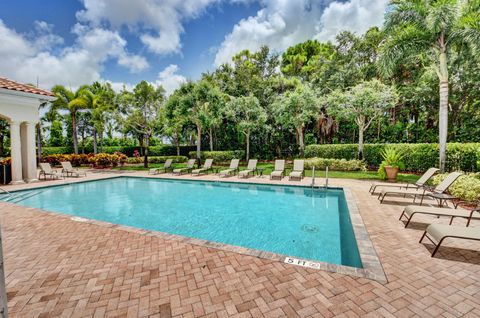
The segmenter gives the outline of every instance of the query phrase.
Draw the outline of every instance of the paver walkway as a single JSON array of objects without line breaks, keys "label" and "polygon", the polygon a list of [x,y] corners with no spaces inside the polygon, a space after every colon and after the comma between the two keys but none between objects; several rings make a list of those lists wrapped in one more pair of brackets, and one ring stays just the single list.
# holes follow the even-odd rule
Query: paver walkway
[{"label": "paver walkway", "polygon": [[[368,182],[351,180],[331,179],[329,184],[350,187],[356,197],[360,212],[385,271],[389,283],[383,284],[371,280],[323,271],[303,268],[278,262],[141,234],[137,231],[73,221],[68,217],[0,202],[0,217],[3,239],[9,311],[11,317],[122,317],[331,317],[335,316],[352,317],[364,316],[381,317],[480,317],[480,243],[452,242],[442,247],[435,258],[430,257],[431,246],[418,244],[425,222],[443,222],[430,217],[420,217],[406,230],[398,219],[403,203],[380,205],[376,199],[368,194]],[[89,179],[107,177],[112,174],[89,174]],[[472,221],[472,226],[480,226],[480,220]],[[257,182],[269,182],[265,179],[251,179]],[[65,181],[54,181],[46,184],[61,183]],[[16,186],[29,187],[41,184]],[[209,176],[201,178],[210,179],[217,177]],[[455,223],[464,224],[459,218]],[[462,246],[458,250],[451,246]]]}]

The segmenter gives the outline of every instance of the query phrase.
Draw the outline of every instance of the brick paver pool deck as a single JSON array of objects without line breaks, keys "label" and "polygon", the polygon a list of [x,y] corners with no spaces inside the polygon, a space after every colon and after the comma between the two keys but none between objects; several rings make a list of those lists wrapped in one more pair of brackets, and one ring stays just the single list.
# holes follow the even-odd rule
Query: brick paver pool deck
[{"label": "brick paver pool deck", "polygon": [[[369,181],[330,179],[330,185],[348,187],[355,197],[359,211],[384,270],[388,282],[384,283],[374,280],[321,270],[309,269],[272,260],[198,245],[159,235],[149,235],[142,230],[94,222],[80,222],[63,215],[44,212],[4,202],[0,203],[0,218],[2,231],[9,311],[10,317],[286,317],[364,317],[480,317],[480,242],[473,242],[449,240],[439,251],[435,258],[430,257],[432,246],[417,243],[427,223],[447,221],[430,217],[418,217],[407,230],[398,218],[407,201],[403,199],[380,205],[376,198],[368,193]],[[72,182],[70,179],[4,187],[9,190]],[[115,176],[111,173],[89,173],[88,177],[77,181]],[[309,184],[311,180],[307,178],[300,182],[290,182],[286,179],[271,183]],[[268,183],[269,178],[250,178],[247,182]],[[194,179],[219,180],[217,176],[202,176]],[[146,172],[135,172],[127,175],[146,176]],[[473,220],[471,226],[480,226],[480,220]],[[465,224],[465,220],[457,219],[454,224]],[[226,180],[236,181],[235,177]]]}]

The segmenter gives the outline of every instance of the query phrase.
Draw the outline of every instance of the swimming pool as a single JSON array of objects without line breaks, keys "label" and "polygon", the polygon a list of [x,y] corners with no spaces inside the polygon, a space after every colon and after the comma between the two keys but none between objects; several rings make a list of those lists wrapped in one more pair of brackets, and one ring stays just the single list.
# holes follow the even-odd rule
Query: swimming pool
[{"label": "swimming pool", "polygon": [[188,181],[131,177],[117,177],[110,179],[75,183],[30,190],[23,195],[16,195],[17,199],[12,201],[20,205],[87,218],[179,235],[307,259],[361,268],[362,264],[359,254],[343,189],[331,189],[327,191],[303,187],[216,182]]}]

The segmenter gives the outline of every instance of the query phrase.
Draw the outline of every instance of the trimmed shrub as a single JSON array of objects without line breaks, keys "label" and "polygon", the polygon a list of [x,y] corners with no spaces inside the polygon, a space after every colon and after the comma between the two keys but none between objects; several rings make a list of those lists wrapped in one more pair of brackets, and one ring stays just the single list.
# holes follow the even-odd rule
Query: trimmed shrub
[{"label": "trimmed shrub", "polygon": [[61,154],[71,154],[73,151],[73,149],[69,147],[42,147],[42,155],[46,156],[50,155]]},{"label": "trimmed shrub", "polygon": [[[132,157],[135,151],[141,152],[141,147],[135,146],[105,146],[98,149],[103,153],[113,154],[117,152],[123,153],[129,157]],[[159,145],[149,147],[149,156],[176,156],[176,147],[172,145]],[[63,154],[72,154],[74,150],[70,147],[42,147],[42,155]],[[189,152],[194,150],[197,148],[194,146],[180,146],[180,152],[181,156],[187,156]],[[94,150],[90,146],[85,149],[90,153]]]},{"label": "trimmed shrub", "polygon": [[73,166],[78,166],[91,164],[97,167],[104,167],[122,165],[127,161],[127,156],[119,152],[112,154],[107,154],[103,153],[95,155],[93,154],[55,154],[42,157],[42,162],[47,162],[54,166],[60,165],[62,161],[70,161]]},{"label": "trimmed shrub", "polygon": [[[148,162],[151,163],[163,163],[168,159],[173,159],[173,162],[177,163],[181,163],[185,162],[189,159],[188,158],[184,156],[149,156],[148,158]],[[131,157],[127,158],[127,163],[130,164],[139,164],[144,162],[144,158],[142,157]]]},{"label": "trimmed shrub", "polygon": [[[400,151],[405,154],[403,161],[405,165],[405,171],[416,172],[423,172],[432,167],[438,166],[439,148],[438,144],[424,144],[388,144],[389,146]],[[449,143],[447,146],[447,159],[446,166],[447,170],[477,171],[477,163],[480,159],[480,143]],[[326,144],[324,145],[310,145],[306,147],[305,154],[306,158],[314,157],[342,159],[351,160],[356,158],[357,154],[357,144]],[[386,144],[365,144],[364,149],[364,160],[368,167],[378,167],[382,160],[381,153]]]},{"label": "trimmed shrub", "polygon": [[[449,189],[449,192],[454,196],[466,201],[472,202],[480,200],[480,173],[472,173],[463,175],[458,178]],[[432,180],[432,185],[437,185],[449,174],[439,174],[434,176]]]},{"label": "trimmed shrub", "polygon": [[[211,158],[217,163],[224,162],[228,161],[232,159],[241,159],[245,158],[245,151],[243,150],[235,150],[231,151],[202,151],[201,154],[201,158],[204,159]],[[193,151],[189,152],[189,157],[192,158],[196,158],[196,151]]]},{"label": "trimmed shrub", "polygon": [[324,170],[328,166],[330,170],[339,171],[366,171],[366,166],[364,162],[360,160],[331,159],[321,158],[311,158],[305,160],[305,169],[311,169],[314,167],[319,170]]}]

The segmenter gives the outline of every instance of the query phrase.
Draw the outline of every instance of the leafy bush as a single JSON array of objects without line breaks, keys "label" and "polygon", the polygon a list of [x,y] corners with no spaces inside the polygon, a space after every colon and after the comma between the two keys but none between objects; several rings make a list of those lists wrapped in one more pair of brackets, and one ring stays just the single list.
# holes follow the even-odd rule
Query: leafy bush
[{"label": "leafy bush", "polygon": [[324,170],[328,166],[330,170],[341,171],[365,171],[366,167],[364,162],[360,160],[331,159],[325,158],[311,158],[305,160],[305,169],[311,169],[314,167],[319,170]]},{"label": "leafy bush", "polygon": [[6,158],[1,158],[0,161],[0,165],[10,165],[11,163],[11,157],[4,157]]},{"label": "leafy bush", "polygon": [[42,162],[47,162],[54,166],[60,165],[62,161],[70,161],[73,166],[78,166],[91,164],[97,167],[104,167],[122,165],[127,161],[127,156],[119,152],[112,154],[107,154],[103,153],[95,155],[93,154],[54,154],[42,157]]},{"label": "leafy bush", "polygon": [[[224,162],[228,161],[232,159],[241,159],[245,158],[245,151],[243,150],[235,150],[231,151],[202,151],[201,153],[201,157],[202,159],[211,158],[217,163]],[[189,152],[189,157],[192,158],[196,158],[196,151],[193,151]]]},{"label": "leafy bush", "polygon": [[[163,163],[168,159],[173,159],[173,162],[180,163],[187,162],[188,158],[184,156],[149,156],[148,158],[148,162],[151,163]],[[128,158],[127,159],[127,163],[132,164],[137,164],[145,162],[143,157],[130,157]]]},{"label": "leafy bush", "polygon": [[49,163],[53,166],[60,165],[62,161],[70,161],[72,164],[72,166],[77,166],[77,167],[82,165],[89,164],[90,162],[90,157],[94,155],[80,154],[77,155],[73,154],[53,154],[51,155],[43,156],[42,158],[42,162],[47,162]]},{"label": "leafy bush", "polygon": [[[98,149],[103,153],[113,154],[116,152],[120,152],[126,155],[131,158],[136,150],[139,154],[142,147],[134,146],[105,146]],[[176,147],[172,145],[159,145],[149,147],[149,155],[156,156],[176,156]],[[72,154],[74,150],[70,147],[42,147],[42,155],[63,154]],[[187,156],[189,152],[196,148],[193,146],[180,146],[180,154],[183,156]],[[93,152],[93,147],[86,147],[86,151],[89,153]]]},{"label": "leafy bush", "polygon": [[[449,189],[449,192],[453,195],[463,200],[469,201],[471,202],[480,200],[480,173],[471,173],[469,174],[463,175],[458,178]],[[434,176],[432,180],[432,185],[437,185],[449,174],[439,174]]]},{"label": "leafy bush", "polygon": [[[390,144],[389,146],[400,151],[404,154],[403,163],[404,161],[406,171],[415,172],[423,172],[432,167],[438,166],[439,149],[438,144],[424,144]],[[447,159],[446,166],[447,170],[477,171],[477,163],[480,159],[480,143],[449,143],[447,146]],[[357,155],[357,144],[326,144],[324,145],[310,145],[306,147],[305,154],[305,158],[314,157],[344,159],[348,160],[355,159]],[[365,144],[364,149],[364,159],[367,165],[371,167],[378,167],[381,163],[382,159],[381,152],[385,148],[386,144]]]}]

